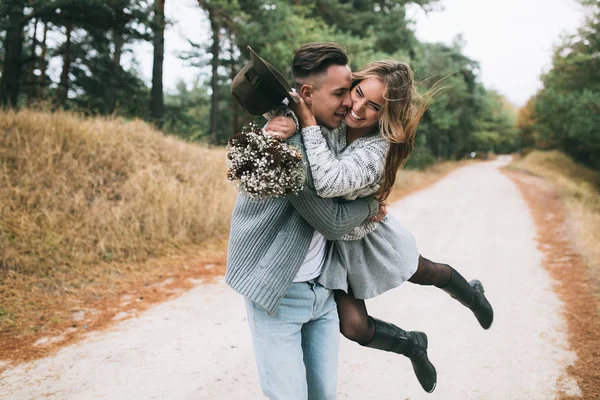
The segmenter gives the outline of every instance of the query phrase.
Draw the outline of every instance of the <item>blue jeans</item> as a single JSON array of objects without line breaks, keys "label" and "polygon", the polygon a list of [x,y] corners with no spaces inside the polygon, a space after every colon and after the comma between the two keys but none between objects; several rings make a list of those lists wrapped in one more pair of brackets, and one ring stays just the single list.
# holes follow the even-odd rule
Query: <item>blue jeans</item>
[{"label": "blue jeans", "polygon": [[339,341],[339,320],[333,292],[311,281],[292,284],[281,301],[275,315],[270,315],[264,310],[246,298],[246,306],[261,386],[264,394],[271,400],[324,400],[335,399],[337,374]]}]

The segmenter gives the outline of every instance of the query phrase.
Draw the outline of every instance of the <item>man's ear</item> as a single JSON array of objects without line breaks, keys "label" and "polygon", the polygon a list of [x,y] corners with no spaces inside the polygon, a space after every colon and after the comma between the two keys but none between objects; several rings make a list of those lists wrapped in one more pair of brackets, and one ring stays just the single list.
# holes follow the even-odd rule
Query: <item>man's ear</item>
[{"label": "man's ear", "polygon": [[303,84],[299,89],[299,93],[305,102],[309,105],[313,104],[312,103],[313,92],[313,88],[311,84]]}]

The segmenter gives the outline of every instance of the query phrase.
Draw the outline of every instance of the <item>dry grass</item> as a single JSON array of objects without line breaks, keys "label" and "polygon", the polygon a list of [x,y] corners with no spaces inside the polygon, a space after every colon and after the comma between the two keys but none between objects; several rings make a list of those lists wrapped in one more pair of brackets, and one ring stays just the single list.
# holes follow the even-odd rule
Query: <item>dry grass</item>
[{"label": "dry grass", "polygon": [[212,150],[164,136],[141,121],[126,123],[114,120],[80,118],[71,114],[59,113],[53,114],[25,111],[18,113],[0,113],[0,196],[2,200],[0,219],[0,265],[6,270],[27,274],[46,274],[66,265],[71,269],[79,265],[107,261],[137,260],[165,254],[165,250],[178,246],[199,243],[210,237],[226,234],[234,197],[233,190],[225,179],[224,150]]},{"label": "dry grass", "polygon": [[[226,181],[225,149],[211,149],[165,136],[142,121],[125,122],[113,119],[85,118],[68,113],[45,113],[25,110],[17,113],[0,111],[0,360],[22,361],[48,355],[54,350],[83,336],[87,331],[108,326],[125,311],[130,316],[197,283],[194,279],[210,279],[224,274],[226,242],[236,190]],[[421,171],[401,170],[390,202],[435,182],[463,163],[444,163]],[[35,345],[40,340],[51,340],[43,345]]]},{"label": "dry grass", "polygon": [[588,271],[597,284],[596,293],[600,300],[600,172],[589,169],[575,163],[567,156],[557,151],[534,151],[522,159],[513,163],[511,167],[543,177],[553,183],[564,202],[568,217],[569,233],[579,252],[583,255],[588,267]]},{"label": "dry grass", "polygon": [[160,257],[168,259],[182,250],[199,246],[207,241],[226,238],[236,192],[226,180],[225,154],[223,149],[210,149],[164,136],[142,121],[127,122],[107,119],[86,119],[69,113],[0,112],[0,327],[3,339],[35,335],[67,319],[63,311],[73,305],[64,302],[67,297],[79,302],[110,297],[127,287],[152,277],[161,278],[160,268],[149,266],[145,261]]},{"label": "dry grass", "polygon": [[[576,164],[565,155],[557,152],[534,152],[510,166],[512,170],[522,173],[510,172],[509,176],[517,183],[529,204],[538,228],[538,239],[546,267],[557,280],[556,291],[565,303],[564,316],[567,322],[569,331],[569,342],[578,355],[575,363],[568,371],[576,376],[585,398],[598,398],[600,393],[600,191],[598,186],[600,174]],[[570,396],[560,395],[566,399]]]}]

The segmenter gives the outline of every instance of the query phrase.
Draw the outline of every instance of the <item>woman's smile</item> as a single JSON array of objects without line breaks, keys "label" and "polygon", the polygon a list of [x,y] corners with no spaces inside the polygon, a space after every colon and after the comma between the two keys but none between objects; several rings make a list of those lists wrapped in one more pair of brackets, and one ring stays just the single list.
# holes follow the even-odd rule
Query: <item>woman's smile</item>
[{"label": "woman's smile", "polygon": [[366,119],[364,117],[360,117],[353,109],[351,109],[349,114],[352,119],[356,121],[361,121]]}]

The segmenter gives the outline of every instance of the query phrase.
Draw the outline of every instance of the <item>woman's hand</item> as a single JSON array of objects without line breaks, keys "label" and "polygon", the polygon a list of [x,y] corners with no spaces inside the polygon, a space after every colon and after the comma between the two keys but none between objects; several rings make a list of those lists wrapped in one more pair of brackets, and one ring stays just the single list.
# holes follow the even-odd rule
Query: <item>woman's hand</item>
[{"label": "woman's hand", "polygon": [[265,131],[271,136],[280,139],[287,139],[294,135],[296,131],[296,124],[292,117],[277,116],[272,118],[265,127]]},{"label": "woman's hand", "polygon": [[384,219],[387,214],[387,205],[384,203],[380,203],[379,207],[379,211],[375,216],[370,218],[371,221],[375,222],[379,222]]},{"label": "woman's hand", "polygon": [[290,92],[290,96],[292,96],[295,100],[295,104],[294,102],[290,102],[289,106],[295,114],[298,119],[301,128],[318,125],[314,115],[309,107],[304,101],[300,95],[294,92]]}]

